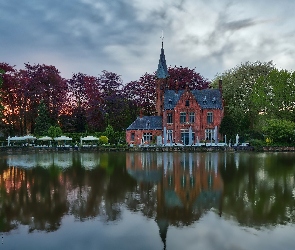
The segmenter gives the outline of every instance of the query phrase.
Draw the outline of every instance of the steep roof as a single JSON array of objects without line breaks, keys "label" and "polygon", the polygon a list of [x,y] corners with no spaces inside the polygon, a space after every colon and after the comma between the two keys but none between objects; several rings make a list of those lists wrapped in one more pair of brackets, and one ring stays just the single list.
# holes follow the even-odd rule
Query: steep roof
[{"label": "steep roof", "polygon": [[[202,90],[192,90],[191,92],[202,109],[222,109],[222,98],[221,93],[219,89],[206,89]],[[181,90],[177,92],[174,90],[166,90],[164,94],[164,110],[169,110],[174,109],[176,105],[185,91]]]},{"label": "steep roof", "polygon": [[164,110],[174,109],[173,108],[175,107],[183,93],[184,93],[184,90],[181,90],[177,92],[174,90],[166,90],[164,94]]},{"label": "steep roof", "polygon": [[203,109],[222,109],[222,98],[221,93],[219,89],[205,89],[203,90],[193,90],[192,93],[195,97],[198,103],[201,107]]},{"label": "steep roof", "polygon": [[144,116],[142,117],[137,117],[137,119],[126,129],[129,130],[149,130],[147,129],[156,130],[162,130],[162,117],[160,116]]},{"label": "steep roof", "polygon": [[169,77],[168,71],[167,68],[165,57],[163,46],[163,42],[162,41],[162,45],[160,57],[158,65],[158,69],[157,70],[156,75],[158,79],[164,79],[168,77]]}]

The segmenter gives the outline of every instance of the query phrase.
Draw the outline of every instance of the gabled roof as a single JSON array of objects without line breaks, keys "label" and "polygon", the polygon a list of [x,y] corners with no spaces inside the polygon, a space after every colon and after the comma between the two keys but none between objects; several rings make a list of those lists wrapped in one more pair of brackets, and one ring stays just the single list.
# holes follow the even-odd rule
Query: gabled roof
[{"label": "gabled roof", "polygon": [[219,89],[205,89],[203,90],[193,90],[192,93],[195,97],[198,103],[201,107],[203,109],[222,109],[222,98],[221,93]]},{"label": "gabled roof", "polygon": [[164,94],[164,110],[174,109],[173,108],[175,107],[183,93],[184,93],[184,90],[181,90],[177,92],[174,90],[166,90]]},{"label": "gabled roof", "polygon": [[126,129],[129,130],[162,130],[162,117],[160,116],[145,116],[141,117],[137,117],[137,119]]},{"label": "gabled roof", "polygon": [[[206,89],[202,90],[192,90],[191,92],[202,109],[222,109],[222,99],[221,94],[219,89]],[[174,90],[166,90],[164,94],[164,110],[169,110],[174,109],[181,97],[185,91],[186,90],[181,90],[177,92]]]},{"label": "gabled roof", "polygon": [[166,63],[164,51],[163,46],[163,42],[162,45],[160,57],[158,67],[156,74],[157,78],[160,79],[164,79],[168,77],[169,77],[169,76]]}]

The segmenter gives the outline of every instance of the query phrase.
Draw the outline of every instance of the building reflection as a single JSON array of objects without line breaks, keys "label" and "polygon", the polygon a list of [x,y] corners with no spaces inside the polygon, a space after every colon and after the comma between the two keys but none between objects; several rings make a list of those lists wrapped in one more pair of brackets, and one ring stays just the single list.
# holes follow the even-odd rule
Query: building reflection
[{"label": "building reflection", "polygon": [[154,183],[155,188],[149,186],[148,194],[154,189],[154,199],[156,199],[156,212],[155,217],[159,227],[160,235],[166,247],[166,235],[169,225],[181,226],[185,225],[189,225],[196,221],[207,211],[212,208],[216,208],[220,216],[222,211],[222,203],[223,181],[219,169],[219,153],[169,153],[165,153],[152,154],[148,153],[132,153],[126,155],[126,167],[129,174],[136,179],[139,185],[143,188]]}]

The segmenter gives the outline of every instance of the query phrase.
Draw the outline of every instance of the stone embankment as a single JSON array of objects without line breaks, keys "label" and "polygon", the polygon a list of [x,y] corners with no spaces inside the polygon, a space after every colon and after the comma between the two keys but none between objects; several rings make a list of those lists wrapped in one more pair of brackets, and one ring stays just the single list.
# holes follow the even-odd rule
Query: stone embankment
[{"label": "stone embankment", "polygon": [[[140,147],[136,146],[132,147],[112,147],[110,146],[104,147],[48,147],[16,146],[12,147],[0,147],[0,151],[9,153],[22,152],[30,152],[34,153],[43,152],[52,152],[75,151],[87,152],[92,151],[115,151],[120,152],[118,151],[135,152],[200,152],[237,151],[254,151],[254,148],[249,146],[244,147],[240,146],[236,147],[212,146],[168,146],[164,147],[160,146],[146,146]],[[270,151],[269,149],[264,151]],[[277,151],[276,149],[272,151]],[[290,151],[292,150],[287,150]]]}]

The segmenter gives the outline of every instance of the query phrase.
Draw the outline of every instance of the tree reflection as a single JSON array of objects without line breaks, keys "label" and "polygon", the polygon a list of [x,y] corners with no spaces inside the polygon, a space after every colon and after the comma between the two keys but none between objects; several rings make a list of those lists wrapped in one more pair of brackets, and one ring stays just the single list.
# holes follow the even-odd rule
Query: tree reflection
[{"label": "tree reflection", "polygon": [[191,225],[210,210],[215,212],[225,218],[235,218],[242,225],[258,228],[264,226],[291,223],[295,223],[295,188],[294,184],[295,154],[291,153],[196,153],[154,153],[146,152],[124,153],[99,153],[67,152],[62,154],[52,153],[24,155],[18,154],[0,157],[0,232],[8,232],[16,228],[20,225],[27,225],[29,233],[37,230],[49,232],[60,228],[64,216],[73,215],[76,220],[81,221],[90,220],[97,218],[106,223],[122,219],[122,209],[127,207],[130,211],[139,213],[156,221],[159,227],[159,232],[164,244],[168,227],[172,225],[179,227]]},{"label": "tree reflection", "polygon": [[[276,226],[278,224],[295,223],[295,198],[294,194],[295,188],[294,184],[295,156],[293,153],[239,153],[234,155],[227,155],[227,164],[221,168],[222,175],[226,182],[224,189],[224,204],[223,209],[227,216],[234,216],[240,224],[256,228]],[[235,160],[238,156],[238,161]],[[237,166],[236,162],[240,164]]]}]

